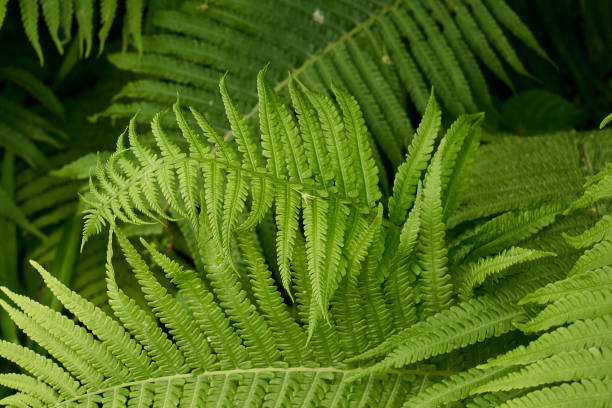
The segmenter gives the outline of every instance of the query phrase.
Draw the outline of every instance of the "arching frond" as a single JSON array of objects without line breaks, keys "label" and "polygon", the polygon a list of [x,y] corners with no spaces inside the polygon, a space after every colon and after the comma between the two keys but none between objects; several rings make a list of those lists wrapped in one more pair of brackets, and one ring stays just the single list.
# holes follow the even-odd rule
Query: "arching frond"
[{"label": "arching frond", "polygon": [[[324,1],[289,3],[281,0],[257,4],[242,0],[229,3],[212,2],[204,4],[187,0],[179,10],[168,7],[154,10],[149,21],[154,29],[142,37],[143,56],[131,52],[111,55],[110,60],[119,68],[144,75],[157,86],[145,87],[132,83],[127,85],[114,106],[102,114],[106,116],[132,116],[139,102],[171,103],[177,90],[194,95],[195,108],[209,107],[218,111],[222,104],[215,94],[215,84],[227,69],[242,76],[234,81],[243,92],[239,96],[233,89],[239,108],[252,107],[257,101],[254,84],[248,80],[254,73],[254,68],[273,60],[269,74],[272,87],[277,91],[286,89],[290,81],[286,71],[310,87],[320,89],[331,84],[348,89],[359,103],[376,144],[395,167],[402,163],[403,149],[410,145],[414,127],[406,113],[406,93],[421,114],[425,111],[428,89],[435,87],[441,105],[454,116],[483,109],[493,111],[480,62],[512,87],[505,64],[523,75],[527,74],[508,38],[507,29],[521,42],[543,57],[548,58],[529,30],[506,4],[494,5],[478,0],[465,5],[461,2],[439,0],[411,2],[389,0],[331,4]],[[210,118],[213,127],[229,129],[219,114]],[[140,120],[147,122],[152,118],[143,111]],[[255,108],[246,116],[251,117],[257,113]],[[283,36],[277,35],[276,29],[283,29]]]},{"label": "arching frond", "polygon": [[534,391],[521,397],[510,400],[499,406],[504,408],[543,407],[563,406],[567,407],[579,405],[594,406],[604,406],[609,402],[612,397],[612,382],[608,379],[586,379],[579,382],[566,383],[556,387],[548,388]]},{"label": "arching frond", "polygon": [[380,345],[360,355],[357,359],[364,360],[389,353],[383,360],[364,370],[363,374],[359,374],[357,378],[373,372],[382,372],[392,367],[400,367],[414,363],[430,357],[451,351],[474,343],[488,337],[497,336],[512,330],[512,321],[526,317],[524,313],[518,306],[510,304],[504,304],[490,297],[481,297],[470,301],[460,303],[425,320],[416,324],[393,336]]},{"label": "arching frond", "polygon": [[[106,223],[115,224],[115,218],[125,222],[142,223],[152,219],[167,217],[162,207],[167,205],[183,217],[189,218],[197,233],[198,186],[204,186],[202,207],[218,249],[222,250],[228,265],[232,264],[230,253],[234,231],[247,229],[260,222],[267,209],[274,203],[277,228],[277,257],[283,284],[288,291],[291,283],[290,266],[300,207],[303,211],[309,270],[315,300],[319,306],[321,316],[326,317],[329,302],[348,265],[340,255],[342,246],[352,244],[346,231],[348,215],[354,213],[357,220],[372,211],[379,197],[376,168],[371,160],[371,149],[357,103],[343,90],[336,88],[342,116],[331,99],[307,89],[292,86],[294,103],[300,119],[299,130],[292,115],[266,81],[264,69],[259,75],[260,119],[262,153],[256,149],[247,124],[229,95],[224,77],[221,82],[221,92],[238,147],[238,152],[219,135],[202,115],[192,110],[195,119],[206,138],[216,149],[214,153],[187,121],[178,102],[174,106],[174,111],[185,142],[189,147],[188,154],[172,141],[161,125],[162,115],[156,115],[151,125],[160,154],[141,144],[135,131],[135,122],[131,122],[128,133],[131,147],[126,150],[120,137],[117,150],[104,165],[98,165],[96,172],[97,185],[92,184],[91,191],[84,199],[90,204],[84,228],[84,240]],[[331,171],[316,181],[311,177],[308,165]],[[243,214],[248,193],[252,197],[250,210]],[[239,218],[245,216],[245,225],[240,226]],[[266,168],[261,167],[265,158]]]},{"label": "arching frond", "polygon": [[460,283],[458,289],[460,297],[467,298],[472,296],[474,288],[483,283],[487,278],[494,277],[504,270],[514,265],[539,259],[550,256],[555,256],[554,253],[523,248],[517,247],[512,247],[503,251],[496,255],[482,258],[475,262],[467,263],[462,265],[457,277]]},{"label": "arching frond", "polygon": [[585,378],[604,378],[610,375],[612,364],[612,351],[609,346],[601,348],[591,348],[577,351],[563,352],[533,363],[524,367],[517,371],[493,380],[472,391],[477,393],[490,392],[520,388],[530,388],[544,384],[565,381],[575,381]]},{"label": "arching frond", "polygon": [[517,364],[527,364],[560,352],[577,350],[585,348],[611,346],[610,334],[612,331],[612,316],[608,315],[592,319],[580,320],[566,327],[562,327],[543,335],[526,346],[521,346],[488,362],[484,367],[488,367]]}]

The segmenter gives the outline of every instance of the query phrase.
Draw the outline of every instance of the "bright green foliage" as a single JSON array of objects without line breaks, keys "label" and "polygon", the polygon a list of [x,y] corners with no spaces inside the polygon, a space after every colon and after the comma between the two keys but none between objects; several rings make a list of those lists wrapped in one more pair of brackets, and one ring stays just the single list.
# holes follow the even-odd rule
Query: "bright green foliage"
[{"label": "bright green foliage", "polygon": [[[84,293],[80,295],[34,261],[46,285],[72,318],[6,288],[0,305],[19,329],[48,352],[51,359],[10,342],[2,342],[0,355],[23,368],[23,374],[0,374],[0,383],[18,392],[1,400],[6,406],[245,406],[385,406],[392,407],[437,406],[454,403],[470,406],[544,406],[562,401],[594,403],[610,399],[609,368],[611,330],[610,273],[604,245],[608,242],[599,223],[573,240],[588,249],[582,254],[561,236],[576,236],[590,217],[578,208],[610,195],[605,186],[609,169],[591,178],[585,198],[579,198],[579,169],[571,180],[526,180],[513,190],[523,206],[491,207],[467,200],[481,181],[472,173],[516,147],[531,146],[532,160],[554,164],[552,175],[576,164],[563,161],[575,153],[572,147],[554,148],[557,138],[507,139],[481,146],[481,114],[463,115],[442,132],[441,110],[433,94],[404,163],[399,165],[392,198],[386,203],[375,145],[365,125],[365,116],[352,95],[338,84],[332,87],[333,99],[292,78],[288,85],[292,107],[287,106],[267,78],[267,67],[257,75],[259,138],[236,100],[231,80],[221,76],[219,87],[232,138],[222,136],[205,115],[176,101],[172,110],[153,115],[150,137],[140,134],[135,118],[118,139],[114,153],[97,155],[85,201],[84,253],[105,269],[94,268],[73,284]],[[55,173],[84,180],[95,159],[90,155]],[[572,195],[542,204],[546,192],[528,193],[539,182],[553,190],[567,182]],[[167,243],[141,237],[162,229],[172,235]],[[94,235],[109,225],[107,246]],[[540,313],[526,302],[549,303]],[[103,277],[102,288],[82,281]],[[124,284],[121,269],[128,269],[132,284]],[[529,333],[547,331],[527,345]],[[418,4],[411,6],[415,16],[424,18]],[[506,176],[493,174],[488,182],[493,183]],[[560,216],[568,206],[579,210]]]},{"label": "bright green foliage", "polygon": [[568,0],[567,7],[550,8],[541,2],[490,0],[99,0],[0,0],[1,60],[0,75],[0,406],[15,407],[475,407],[608,406],[611,399],[612,245],[611,130],[575,130],[608,123],[610,55],[612,9],[605,0]]},{"label": "bright green foliage", "polygon": [[[165,217],[164,206],[168,206],[179,215],[189,219],[197,236],[200,224],[196,208],[200,205],[197,191],[199,186],[204,185],[202,211],[217,248],[223,254],[227,265],[235,268],[231,256],[234,232],[247,230],[258,224],[273,203],[277,230],[276,245],[278,262],[283,284],[289,293],[291,281],[290,265],[298,226],[298,214],[303,211],[308,267],[314,298],[319,310],[313,309],[311,319],[314,325],[318,315],[326,318],[329,302],[348,265],[341,257],[341,247],[358,245],[363,238],[362,230],[365,221],[375,215],[375,205],[379,197],[377,171],[373,162],[370,141],[362,123],[360,109],[346,91],[336,90],[344,116],[340,116],[333,100],[304,88],[293,87],[296,108],[304,125],[298,128],[294,118],[267,83],[264,70],[259,74],[260,104],[261,153],[256,149],[249,128],[228,93],[225,78],[221,82],[221,91],[238,150],[226,142],[209,124],[203,115],[192,109],[195,120],[214,151],[203,140],[184,117],[179,102],[174,105],[174,112],[189,150],[188,154],[173,142],[161,125],[162,114],[156,115],[151,126],[159,154],[141,144],[135,130],[135,122],[131,121],[128,133],[131,146],[128,151],[123,145],[123,138],[119,138],[118,149],[103,166],[100,162],[95,172],[98,185],[91,184],[91,191],[83,199],[89,203],[84,229],[84,242],[107,222],[114,226],[116,217],[123,222],[142,223]],[[331,175],[321,180],[312,179],[309,166],[316,168],[328,162]],[[251,195],[251,209],[245,213],[246,198]],[[306,133],[314,126],[321,128],[314,135]]]},{"label": "bright green foliage", "polygon": [[525,388],[564,381],[574,381],[583,378],[604,378],[610,375],[612,363],[612,351],[609,346],[601,348],[590,348],[577,351],[563,352],[542,360],[533,363],[522,368],[518,371],[511,373],[487,383],[485,386],[479,387],[472,392],[478,392],[506,390],[517,388]]},{"label": "bright green foliage", "polygon": [[435,142],[439,131],[441,118],[439,107],[433,104],[437,103],[435,98],[430,98],[422,120],[416,132],[408,149],[408,154],[405,162],[398,167],[396,178],[393,187],[393,195],[389,200],[389,218],[396,224],[401,225],[404,221],[406,217],[406,211],[412,204],[415,194],[417,182],[421,177],[421,173],[427,166],[433,150],[433,146]]},{"label": "bright green foliage", "polygon": [[550,256],[554,256],[554,253],[516,247],[512,247],[494,256],[490,256],[482,258],[475,262],[468,263],[461,265],[461,270],[457,271],[458,289],[461,297],[468,298],[472,296],[474,288],[478,286],[490,277],[494,277],[504,270],[514,265],[539,259]]},{"label": "bright green foliage", "polygon": [[[524,332],[547,331],[525,346],[521,346],[489,361],[485,367],[500,367],[521,364],[523,368],[479,387],[474,392],[496,391],[517,388],[529,388],[540,385],[569,382],[556,387],[546,387],[507,402],[504,406],[570,406],[580,404],[591,406],[605,406],[605,402],[610,400],[610,385],[607,381],[611,374],[610,354],[612,321],[611,292],[612,276],[608,261],[601,261],[609,251],[593,252],[607,242],[602,241],[579,257],[566,279],[551,283],[523,298],[520,303],[534,302],[548,304],[540,313],[528,321],[516,326]],[[609,196],[612,191],[603,184],[610,170],[605,169],[593,177],[584,195],[576,200],[568,211],[593,203],[595,199]],[[597,223],[592,229],[600,228]]]}]

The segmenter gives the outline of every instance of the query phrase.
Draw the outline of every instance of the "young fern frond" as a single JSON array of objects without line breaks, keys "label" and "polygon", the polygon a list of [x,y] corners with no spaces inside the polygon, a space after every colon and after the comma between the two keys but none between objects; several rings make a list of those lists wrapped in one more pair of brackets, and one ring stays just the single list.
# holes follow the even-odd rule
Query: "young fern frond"
[{"label": "young fern frond", "polygon": [[[346,230],[348,218],[358,220],[374,212],[379,197],[377,170],[373,161],[371,144],[357,103],[344,89],[334,89],[343,112],[342,117],[332,99],[309,90],[302,85],[291,87],[294,103],[300,119],[299,129],[292,115],[267,82],[265,68],[258,77],[260,101],[261,154],[257,149],[247,124],[229,95],[224,77],[220,84],[222,97],[238,148],[238,152],[219,135],[202,115],[192,109],[193,116],[210,144],[206,144],[185,118],[178,101],[174,106],[175,116],[189,150],[185,153],[161,127],[163,113],[155,116],[151,126],[159,153],[142,144],[135,132],[135,121],[131,120],[128,132],[131,147],[126,149],[120,137],[118,149],[104,165],[97,165],[96,182],[83,200],[89,203],[84,230],[84,242],[106,223],[115,224],[115,219],[132,223],[141,223],[168,217],[163,209],[166,205],[180,216],[189,219],[197,232],[199,227],[197,190],[203,185],[203,205],[200,211],[207,216],[207,224],[227,264],[232,265],[231,254],[234,232],[244,231],[258,224],[273,203],[275,214],[278,263],[284,287],[290,294],[291,276],[290,267],[299,214],[303,211],[309,269],[315,299],[321,310],[311,317],[314,323],[318,315],[326,318],[328,305],[335,289],[346,271],[347,264],[341,258],[341,247],[352,243]],[[318,180],[312,178],[309,166],[325,170]],[[250,210],[245,214],[247,194],[251,196]]]},{"label": "young fern frond", "polygon": [[430,97],[429,101],[422,119],[409,147],[406,161],[399,166],[393,186],[393,194],[389,199],[389,216],[390,220],[399,225],[403,224],[406,217],[406,213],[412,204],[415,194],[418,180],[420,180],[422,171],[427,167],[441,124],[441,113],[435,98]]}]

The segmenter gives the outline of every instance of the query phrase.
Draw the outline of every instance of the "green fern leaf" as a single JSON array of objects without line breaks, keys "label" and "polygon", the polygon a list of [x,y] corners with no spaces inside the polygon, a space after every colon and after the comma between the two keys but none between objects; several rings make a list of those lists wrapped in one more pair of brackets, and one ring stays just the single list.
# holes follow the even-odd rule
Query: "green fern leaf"
[{"label": "green fern leaf", "polygon": [[94,0],[75,0],[74,5],[74,14],[78,24],[78,28],[77,39],[79,47],[80,55],[88,58],[93,44],[93,6]]},{"label": "green fern leaf", "polygon": [[458,247],[452,253],[453,264],[457,264],[459,261],[468,262],[516,244],[528,238],[552,223],[561,210],[561,205],[547,205],[533,210],[506,212],[475,228],[469,236],[462,240]]},{"label": "green fern leaf", "polygon": [[405,162],[399,166],[393,188],[393,195],[389,200],[389,217],[395,224],[402,225],[406,217],[406,213],[414,200],[417,183],[421,176],[422,172],[426,167],[433,150],[433,146],[437,137],[441,122],[441,112],[432,91],[425,113],[409,148]]},{"label": "green fern leaf", "polygon": [[113,354],[116,358],[123,362],[133,375],[137,378],[142,378],[152,374],[150,361],[148,356],[144,354],[141,345],[134,341],[116,320],[108,316],[75,293],[71,291],[38,264],[32,261],[32,264],[42,276],[48,286],[65,307],[73,313],[97,335]]},{"label": "green fern leaf", "polygon": [[597,407],[605,407],[612,398],[612,381],[608,379],[586,379],[580,382],[575,382],[554,387],[534,391],[524,396],[510,400],[500,406],[500,408],[552,407],[573,407],[579,405],[583,405]]},{"label": "green fern leaf", "polygon": [[381,197],[381,193],[378,186],[378,171],[372,153],[372,143],[366,129],[363,117],[356,100],[344,89],[333,87],[334,94],[343,112],[345,128],[353,151],[354,167],[357,171],[357,190],[361,192],[360,199],[372,208]]},{"label": "green fern leaf", "polygon": [[50,1],[45,1],[41,2],[41,6],[44,19],[46,25],[49,31],[49,33],[54,43],[60,54],[63,54],[63,49],[62,44],[59,38],[60,16],[60,7],[59,0],[52,0]]},{"label": "green fern leaf", "polygon": [[612,287],[612,267],[604,267],[572,276],[549,284],[529,294],[519,301],[519,305],[531,302],[536,302],[542,304],[562,300],[567,296],[572,296],[583,292],[586,293],[598,289],[606,290]]},{"label": "green fern leaf", "polygon": [[[22,88],[41,103],[44,107],[63,120],[65,117],[65,113],[62,105],[60,101],[50,88],[44,84],[41,80],[29,72],[19,67],[9,67],[0,67],[0,79],[7,80],[13,82]],[[25,1],[25,3],[36,2],[36,0],[22,0],[20,2]]]},{"label": "green fern leaf", "polygon": [[40,401],[49,405],[57,403],[58,399],[52,388],[30,376],[23,374],[5,373],[0,375],[0,385],[24,393],[28,393]]},{"label": "green fern leaf", "polygon": [[19,2],[21,17],[25,32],[37,55],[41,66],[44,64],[44,58],[39,40],[38,25],[39,12],[38,9],[38,0],[19,0]]},{"label": "green fern leaf", "polygon": [[172,295],[168,294],[166,290],[154,277],[147,265],[123,233],[118,228],[115,233],[126,259],[133,269],[136,278],[140,284],[148,303],[157,317],[168,329],[179,349],[184,353],[186,362],[192,370],[203,370],[212,364],[209,345],[205,340],[205,336],[192,321],[191,317]]},{"label": "green fern leaf", "polygon": [[141,242],[151,254],[153,259],[165,272],[167,276],[181,290],[181,294],[196,323],[208,333],[207,339],[215,351],[222,367],[226,368],[235,367],[247,360],[248,355],[239,338],[231,328],[230,322],[214,299],[213,294],[202,282],[193,271],[186,270],[176,263],[160,253],[143,240]]},{"label": "green fern leaf", "polygon": [[481,1],[473,0],[469,0],[466,2],[470,5],[475,18],[481,28],[485,34],[491,41],[493,45],[497,50],[505,59],[508,64],[517,72],[523,75],[530,77],[532,76],[527,71],[504,35],[503,32],[485,5]]},{"label": "green fern leaf", "polygon": [[596,244],[591,248],[585,251],[581,257],[576,262],[568,274],[568,276],[576,275],[595,269],[612,264],[612,240],[605,240]]},{"label": "green fern leaf", "polygon": [[42,356],[29,349],[13,343],[8,342],[4,340],[0,340],[0,355],[4,358],[8,359],[32,374],[40,381],[47,384],[59,392],[62,398],[69,399],[76,395],[80,387],[80,383],[67,372],[50,359]]},{"label": "green fern leaf", "polygon": [[491,297],[484,296],[465,302],[461,302],[418,323],[389,338],[385,342],[355,358],[348,359],[350,361],[367,359],[389,353],[383,360],[365,369],[362,373],[358,374],[356,378],[375,372],[381,372],[392,367],[400,367],[471,344],[491,336],[498,336],[511,330],[513,321],[524,318],[525,314],[519,307]]},{"label": "green fern leaf", "polygon": [[424,314],[430,315],[445,309],[452,304],[452,285],[447,268],[447,249],[445,243],[445,227],[443,221],[443,211],[441,199],[442,189],[442,154],[445,148],[447,139],[445,137],[440,144],[425,178],[423,190],[423,203],[420,213],[420,239],[417,248],[418,268],[418,275],[417,283],[424,308]]},{"label": "green fern leaf", "polygon": [[587,207],[599,200],[612,196],[612,167],[608,167],[592,178],[587,185],[587,188],[583,195],[578,200],[574,201],[571,205],[565,212],[566,215],[577,209]]},{"label": "green fern leaf", "polygon": [[593,290],[576,292],[556,301],[548,306],[534,318],[523,324],[517,325],[518,328],[525,332],[531,332],[547,330],[551,327],[573,322],[577,320],[590,319],[608,314],[612,314],[612,290],[603,288]]},{"label": "green fern leaf", "polygon": [[611,345],[612,317],[607,315],[591,319],[577,321],[569,326],[559,328],[552,332],[546,333],[526,346],[521,346],[489,361],[481,367],[505,366],[516,364],[527,364],[560,352],[577,350],[592,347],[602,347]]},{"label": "green fern leaf", "polygon": [[142,38],[141,31],[143,10],[146,3],[142,0],[134,0],[130,1],[126,1],[126,10],[124,30],[124,50],[127,43],[126,37],[131,36],[138,51],[142,54]]},{"label": "green fern leaf", "polygon": [[555,253],[517,247],[512,247],[494,256],[485,257],[473,262],[461,265],[462,272],[458,278],[461,282],[458,288],[459,296],[463,298],[468,298],[472,296],[474,288],[480,285],[488,278],[497,275],[504,270],[514,265],[526,262],[534,261],[545,257],[556,256]]},{"label": "green fern leaf", "polygon": [[612,364],[612,350],[608,347],[601,348],[591,348],[577,351],[563,352],[533,363],[524,367],[519,371],[513,372],[502,377],[489,382],[473,390],[474,393],[491,392],[521,388],[530,388],[544,384],[555,383],[563,381],[577,381],[584,378],[604,378],[610,374]]},{"label": "green fern leaf", "polygon": [[495,367],[484,370],[474,368],[459,374],[454,375],[438,383],[435,383],[416,395],[406,400],[403,407],[432,407],[439,406],[460,400],[467,397],[473,389],[481,384],[489,384],[491,379],[499,377],[512,370],[512,368],[502,367]]},{"label": "green fern leaf", "polygon": [[612,240],[612,214],[607,214],[598,220],[596,224],[579,235],[575,236],[570,236],[564,233],[562,235],[566,242],[567,242],[575,248],[579,249],[592,246],[598,242],[605,240]]}]

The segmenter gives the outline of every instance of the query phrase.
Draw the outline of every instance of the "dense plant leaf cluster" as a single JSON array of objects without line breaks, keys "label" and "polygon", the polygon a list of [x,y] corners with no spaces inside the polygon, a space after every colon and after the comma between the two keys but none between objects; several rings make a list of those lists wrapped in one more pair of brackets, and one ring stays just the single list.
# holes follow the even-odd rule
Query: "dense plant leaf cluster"
[{"label": "dense plant leaf cluster", "polygon": [[[24,56],[0,64],[0,144],[3,156],[0,183],[0,358],[0,404],[9,407],[85,406],[92,407],[480,407],[609,406],[612,400],[612,132],[607,129],[611,65],[601,54],[606,8],[596,1],[579,9],[588,46],[583,57],[598,65],[589,71],[559,45],[563,35],[544,17],[545,29],[528,23],[545,8],[541,1],[528,13],[517,4],[486,0],[386,1],[178,1],[22,1],[0,2],[0,43],[6,55]],[[558,77],[577,81],[572,98],[551,83]],[[97,29],[99,52],[112,63],[88,62]],[[73,89],[86,81],[99,84],[89,91]],[[24,36],[14,47],[2,33]],[[602,130],[580,131],[572,128],[594,127],[596,118]],[[123,27],[116,32],[112,21],[123,19]]]}]

